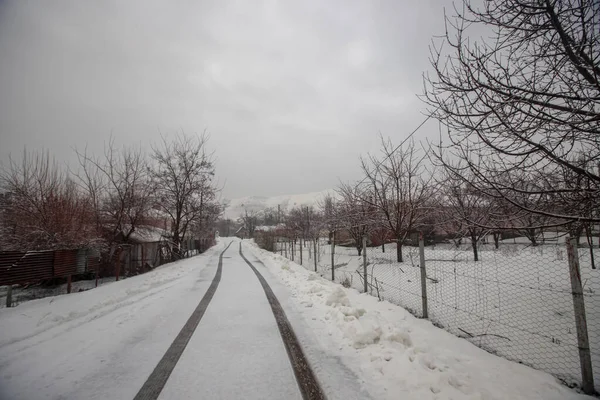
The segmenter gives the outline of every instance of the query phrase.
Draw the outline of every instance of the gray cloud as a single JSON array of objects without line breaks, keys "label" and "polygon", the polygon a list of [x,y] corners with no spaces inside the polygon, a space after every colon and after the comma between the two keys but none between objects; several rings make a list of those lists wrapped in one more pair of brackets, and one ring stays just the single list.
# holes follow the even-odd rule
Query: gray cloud
[{"label": "gray cloud", "polygon": [[[442,33],[443,7],[449,4],[446,0],[415,2],[389,0],[380,2],[344,1],[155,1],[0,1],[0,157],[5,160],[9,153],[20,153],[23,147],[48,149],[60,160],[73,163],[72,146],[99,152],[112,131],[120,144],[155,143],[161,132],[169,134],[182,129],[190,134],[207,129],[211,134],[211,147],[217,151],[219,179],[225,183],[224,196],[270,195],[316,191],[335,186],[339,179],[348,180],[358,176],[358,154],[377,149],[377,131],[400,140],[422,120],[423,106],[415,96],[422,92],[421,74],[428,66],[428,46],[433,35]],[[419,135],[434,134],[438,126],[429,122]]]}]

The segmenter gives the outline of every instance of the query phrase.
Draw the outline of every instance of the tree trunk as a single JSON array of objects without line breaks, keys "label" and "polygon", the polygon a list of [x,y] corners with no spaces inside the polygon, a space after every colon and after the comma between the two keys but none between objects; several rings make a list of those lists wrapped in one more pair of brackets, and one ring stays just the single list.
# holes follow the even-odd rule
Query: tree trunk
[{"label": "tree trunk", "polygon": [[477,244],[477,240],[476,236],[472,234],[471,237],[471,241],[473,252],[474,257],[474,261],[479,261],[478,254]]},{"label": "tree trunk", "polygon": [[591,228],[589,224],[585,224],[585,230],[587,242],[589,247],[590,255],[591,269],[596,269],[594,254],[593,249],[593,240]]},{"label": "tree trunk", "polygon": [[538,244],[536,238],[536,233],[535,228],[531,228],[527,229],[527,234],[532,245],[533,246],[537,246]]},{"label": "tree trunk", "polygon": [[385,242],[382,242],[382,253],[385,253]]},{"label": "tree trunk", "polygon": [[181,240],[179,236],[179,232],[177,231],[175,232],[173,236],[173,243],[174,245],[172,249],[172,253],[171,257],[173,258],[169,261],[172,261],[179,260],[181,252],[180,253]]},{"label": "tree trunk", "polygon": [[397,262],[403,262],[402,244],[402,240],[398,238],[397,241]]},{"label": "tree trunk", "polygon": [[580,239],[583,232],[584,227],[583,224],[578,224],[574,227],[571,227],[570,230],[571,235],[575,237],[577,246],[581,245],[580,244]]},{"label": "tree trunk", "polygon": [[495,248],[498,249],[499,247],[500,233],[493,233],[493,237]]},{"label": "tree trunk", "polygon": [[358,256],[361,256],[362,254],[362,246],[358,246],[357,244],[357,248],[356,246],[358,252]]}]

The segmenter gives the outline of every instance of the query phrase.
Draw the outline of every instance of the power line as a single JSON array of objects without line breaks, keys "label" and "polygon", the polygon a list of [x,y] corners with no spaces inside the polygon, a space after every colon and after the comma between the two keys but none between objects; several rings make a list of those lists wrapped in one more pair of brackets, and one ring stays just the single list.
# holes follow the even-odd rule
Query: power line
[{"label": "power line", "polygon": [[[356,187],[365,181],[373,171],[374,172],[379,169],[382,163],[388,159],[408,140],[431,118],[431,114],[425,118],[411,133],[385,157],[381,161],[377,162],[377,164],[372,172],[367,174],[353,186]],[[358,212],[356,213],[347,213],[345,217],[358,215],[359,216],[363,213]]]},{"label": "power line", "polygon": [[359,181],[356,185],[357,186],[364,182],[372,172],[374,172],[379,169],[379,168],[383,162],[384,162],[389,158],[409,139],[431,118],[431,114],[425,118],[404,140],[389,153],[385,158],[378,162],[375,168],[371,173],[367,174],[366,175],[363,179]]}]

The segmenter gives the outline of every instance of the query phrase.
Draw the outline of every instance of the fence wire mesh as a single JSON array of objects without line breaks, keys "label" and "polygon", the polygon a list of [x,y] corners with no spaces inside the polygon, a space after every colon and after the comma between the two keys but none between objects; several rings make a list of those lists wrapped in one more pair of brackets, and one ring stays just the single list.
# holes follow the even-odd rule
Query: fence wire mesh
[{"label": "fence wire mesh", "polygon": [[[492,353],[552,374],[570,385],[581,385],[581,368],[568,256],[565,243],[540,244],[536,246],[524,243],[500,243],[497,249],[494,244],[478,243],[478,261],[474,261],[474,256],[471,245],[439,244],[424,247],[424,253],[428,318],[436,325]],[[402,249],[402,262],[398,262],[396,244],[391,243],[376,247],[367,247],[367,291],[372,295],[403,307],[418,317],[423,317],[421,275],[419,247],[404,245]],[[333,280],[364,293],[364,259],[356,247],[336,244],[334,251],[326,239],[318,239],[315,265],[314,242],[279,238],[276,248],[277,252],[330,280],[334,266]],[[599,248],[579,247],[578,252],[579,263],[596,391],[600,391],[600,271],[597,266],[600,260]]]},{"label": "fence wire mesh", "polygon": [[547,246],[530,247],[512,244],[501,246],[497,251],[487,245],[480,246],[479,261],[474,261],[467,249],[426,249],[426,262],[428,279],[427,292],[431,321],[491,352],[551,373],[568,382],[577,382],[580,378],[577,340],[568,262],[565,247]]}]

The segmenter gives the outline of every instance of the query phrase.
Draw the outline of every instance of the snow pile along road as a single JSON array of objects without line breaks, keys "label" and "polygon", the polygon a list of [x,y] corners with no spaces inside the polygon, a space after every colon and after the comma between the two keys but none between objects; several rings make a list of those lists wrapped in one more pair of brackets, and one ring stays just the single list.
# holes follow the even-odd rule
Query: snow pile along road
[{"label": "snow pile along road", "polygon": [[592,399],[564,386],[550,375],[490,354],[466,341],[432,325],[429,321],[417,319],[404,309],[385,301],[379,302],[376,298],[330,282],[279,255],[262,250],[247,241],[244,246],[263,262],[267,268],[287,286],[301,315],[317,337],[323,349],[332,349],[336,356],[362,380],[361,384],[376,399],[451,399],[506,400],[531,399],[558,400]]}]

